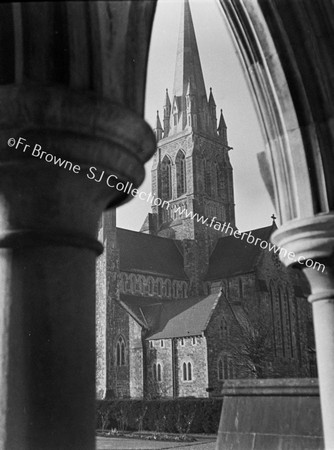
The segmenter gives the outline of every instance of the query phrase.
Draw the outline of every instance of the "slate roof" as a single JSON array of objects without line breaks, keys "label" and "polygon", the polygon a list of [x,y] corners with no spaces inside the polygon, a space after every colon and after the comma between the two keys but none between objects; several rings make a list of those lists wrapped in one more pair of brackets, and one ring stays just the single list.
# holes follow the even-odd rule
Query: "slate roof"
[{"label": "slate roof", "polygon": [[[268,250],[262,250],[259,245],[248,244],[245,237],[242,241],[236,238],[233,235],[220,238],[217,243],[210,257],[208,270],[205,279],[208,280],[217,280],[237,275],[239,274],[251,272],[253,270],[258,258],[262,252]],[[272,225],[267,227],[251,230],[250,231],[254,238],[259,238],[262,240],[269,241],[271,235],[276,228],[276,225]]]},{"label": "slate roof", "polygon": [[147,234],[119,228],[117,228],[117,238],[120,251],[120,270],[123,271],[150,274],[170,277],[175,279],[188,280],[184,270],[183,256],[175,240],[155,236]]},{"label": "slate roof", "polygon": [[142,324],[149,330],[147,339],[159,339],[200,335],[206,328],[221,294],[216,293],[210,295],[197,298],[170,300],[160,300],[152,298],[127,295],[121,293],[120,298],[121,303],[130,314]]}]

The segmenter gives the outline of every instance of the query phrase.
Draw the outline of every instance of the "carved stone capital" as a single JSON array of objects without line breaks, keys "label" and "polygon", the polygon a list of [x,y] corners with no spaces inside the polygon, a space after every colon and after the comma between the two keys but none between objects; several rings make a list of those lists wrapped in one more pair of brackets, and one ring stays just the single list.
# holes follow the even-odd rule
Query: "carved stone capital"
[{"label": "carved stone capital", "polygon": [[[281,226],[272,236],[272,241],[277,245],[287,250],[287,252],[294,252],[297,258],[302,257],[316,261],[327,260],[333,256],[334,252],[334,213],[327,213],[305,219],[292,220]],[[282,262],[287,266],[297,264],[291,259],[281,257]]]},{"label": "carved stone capital", "polygon": [[86,91],[82,92],[60,87],[44,87],[6,86],[0,88],[0,127],[1,151],[0,158],[7,161],[23,157],[22,152],[7,148],[6,143],[10,137],[16,138],[20,136],[26,139],[42,145],[44,150],[80,164],[94,165],[103,170],[118,174],[121,179],[132,182],[136,188],[144,179],[144,163],[151,157],[155,150],[155,138],[150,128],[140,116],[118,104],[99,97],[94,93]]}]

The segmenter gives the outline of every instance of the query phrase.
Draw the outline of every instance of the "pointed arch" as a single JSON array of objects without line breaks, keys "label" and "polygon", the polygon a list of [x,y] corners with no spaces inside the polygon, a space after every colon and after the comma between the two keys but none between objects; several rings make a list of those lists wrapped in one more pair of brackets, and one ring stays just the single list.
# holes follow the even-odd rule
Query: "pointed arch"
[{"label": "pointed arch", "polygon": [[232,360],[227,353],[223,352],[219,357],[217,363],[217,377],[219,381],[223,381],[227,379],[230,379],[234,377],[234,368]]},{"label": "pointed arch", "polygon": [[286,312],[287,317],[288,335],[290,350],[290,355],[293,359],[294,355],[294,348],[293,329],[293,325],[292,327],[293,320],[291,300],[290,299],[288,290],[286,289],[284,294],[285,298],[285,304],[287,309]]},{"label": "pointed arch", "polygon": [[212,181],[211,176],[212,178],[211,169],[211,164],[209,161],[205,160],[204,161],[204,176],[205,192],[207,195],[211,197],[212,193]]},{"label": "pointed arch", "polygon": [[273,343],[274,355],[276,358],[277,354],[277,334],[276,330],[275,311],[275,294],[274,287],[273,283],[270,283],[270,294],[271,314],[272,325],[273,335]]},{"label": "pointed arch", "polygon": [[170,157],[167,155],[165,155],[162,161],[161,166],[161,175],[162,195],[162,199],[165,200],[172,198],[172,163]]},{"label": "pointed arch", "polygon": [[119,366],[124,366],[125,364],[125,341],[123,337],[124,336],[119,336],[119,337],[116,344],[116,365]]},{"label": "pointed arch", "polygon": [[282,352],[282,356],[286,358],[286,336],[284,324],[284,296],[281,287],[279,287],[279,306],[280,324],[281,330]]},{"label": "pointed arch", "polygon": [[186,160],[184,151],[180,149],[177,154],[175,159],[176,169],[177,191],[177,197],[178,197],[186,193],[187,189],[186,184]]}]

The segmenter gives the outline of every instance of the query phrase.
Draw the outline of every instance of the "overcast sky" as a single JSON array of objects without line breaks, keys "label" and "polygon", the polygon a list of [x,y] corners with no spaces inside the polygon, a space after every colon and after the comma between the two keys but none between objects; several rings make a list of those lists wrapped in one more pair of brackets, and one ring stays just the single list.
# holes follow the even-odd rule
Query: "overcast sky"
[{"label": "overcast sky", "polygon": [[[207,93],[212,86],[217,109],[217,118],[222,107],[226,121],[229,145],[234,148],[229,152],[234,174],[234,186],[236,210],[236,225],[241,230],[253,229],[271,224],[270,217],[274,210],[259,173],[256,154],[265,148],[252,100],[234,47],[218,3],[214,0],[190,0],[190,4]],[[154,21],[148,68],[145,118],[154,128],[156,111],[159,110],[161,118],[166,88],[172,93],[180,15],[183,0],[159,0]],[[148,203],[139,199],[135,199],[125,205],[117,209],[117,227],[139,230],[150,208]],[[149,193],[151,190],[151,160],[146,166],[146,179],[139,189]]]}]

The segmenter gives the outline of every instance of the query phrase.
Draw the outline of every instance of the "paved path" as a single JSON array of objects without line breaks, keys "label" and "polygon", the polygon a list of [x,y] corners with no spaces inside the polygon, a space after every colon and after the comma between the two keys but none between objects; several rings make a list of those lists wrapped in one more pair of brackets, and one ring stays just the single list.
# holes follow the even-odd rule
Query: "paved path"
[{"label": "paved path", "polygon": [[215,450],[216,439],[202,439],[195,442],[176,442],[156,441],[127,438],[114,438],[98,437],[96,441],[96,450],[150,450],[154,449],[163,450],[175,449],[184,450]]}]

